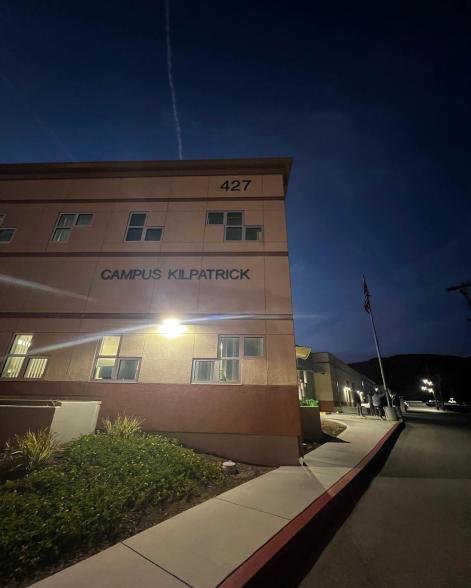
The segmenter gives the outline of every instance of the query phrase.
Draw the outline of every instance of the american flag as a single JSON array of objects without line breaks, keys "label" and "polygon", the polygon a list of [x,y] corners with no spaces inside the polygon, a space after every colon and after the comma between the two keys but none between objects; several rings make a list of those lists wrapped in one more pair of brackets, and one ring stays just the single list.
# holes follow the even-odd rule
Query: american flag
[{"label": "american flag", "polygon": [[370,294],[365,278],[363,279],[364,297],[364,308],[367,313],[371,313]]}]

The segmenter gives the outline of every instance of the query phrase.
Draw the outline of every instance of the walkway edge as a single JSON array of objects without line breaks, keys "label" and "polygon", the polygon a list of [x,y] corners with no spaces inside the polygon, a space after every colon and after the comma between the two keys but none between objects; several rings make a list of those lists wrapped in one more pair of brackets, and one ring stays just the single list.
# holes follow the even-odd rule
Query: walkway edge
[{"label": "walkway edge", "polygon": [[299,533],[341,493],[349,484],[353,482],[378,455],[387,444],[395,439],[404,426],[403,422],[398,422],[386,433],[360,462],[316,499],[299,514],[255,552],[219,584],[218,588],[239,588],[245,585],[261,570]]}]

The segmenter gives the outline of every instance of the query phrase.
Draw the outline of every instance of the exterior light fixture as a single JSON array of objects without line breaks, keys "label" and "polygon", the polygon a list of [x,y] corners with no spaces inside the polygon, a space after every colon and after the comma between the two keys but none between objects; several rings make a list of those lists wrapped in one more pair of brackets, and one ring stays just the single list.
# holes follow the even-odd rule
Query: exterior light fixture
[{"label": "exterior light fixture", "polygon": [[172,338],[184,333],[186,329],[184,325],[182,325],[178,319],[173,318],[165,319],[159,327],[159,332],[166,335],[168,337]]}]

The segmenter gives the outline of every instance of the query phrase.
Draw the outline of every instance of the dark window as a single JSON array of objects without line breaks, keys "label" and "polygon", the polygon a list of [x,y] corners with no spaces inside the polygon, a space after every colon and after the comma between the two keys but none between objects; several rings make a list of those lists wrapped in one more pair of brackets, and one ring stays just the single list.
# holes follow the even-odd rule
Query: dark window
[{"label": "dark window", "polygon": [[242,224],[242,212],[228,212],[227,215],[226,221],[226,225],[235,226],[243,225]]},{"label": "dark window", "polygon": [[147,213],[131,213],[125,239],[127,241],[160,241],[162,236],[162,227],[146,227]]},{"label": "dark window", "polygon": [[162,232],[162,228],[147,228],[146,230],[145,237],[145,241],[159,241],[161,240]]},{"label": "dark window", "polygon": [[261,241],[262,239],[262,228],[260,227],[246,227],[245,230],[245,240],[250,241]]},{"label": "dark window", "polygon": [[13,237],[15,230],[16,229],[11,229],[3,228],[5,229],[0,229],[0,242],[6,243],[11,241]]},{"label": "dark window", "polygon": [[143,232],[143,228],[129,228],[126,235],[126,241],[141,241]]},{"label": "dark window", "polygon": [[228,241],[238,241],[242,240],[242,227],[231,227],[227,226],[225,230],[225,239]]},{"label": "dark window", "polygon": [[207,224],[214,225],[220,225],[224,224],[224,212],[208,212],[207,219]]},{"label": "dark window", "polygon": [[75,223],[76,226],[87,226],[91,225],[93,218],[93,214],[85,213],[87,214],[78,214],[77,219]]},{"label": "dark window", "polygon": [[131,227],[142,227],[145,225],[146,219],[146,213],[133,213],[130,218],[129,225]]}]

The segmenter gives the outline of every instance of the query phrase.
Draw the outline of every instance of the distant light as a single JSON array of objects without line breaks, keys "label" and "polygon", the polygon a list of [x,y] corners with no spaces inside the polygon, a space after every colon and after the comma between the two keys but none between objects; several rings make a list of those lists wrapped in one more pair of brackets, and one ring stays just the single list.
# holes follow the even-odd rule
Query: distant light
[{"label": "distant light", "polygon": [[168,336],[169,337],[175,337],[185,332],[186,328],[185,326],[181,324],[179,320],[175,318],[169,318],[165,319],[159,327],[159,332]]}]

